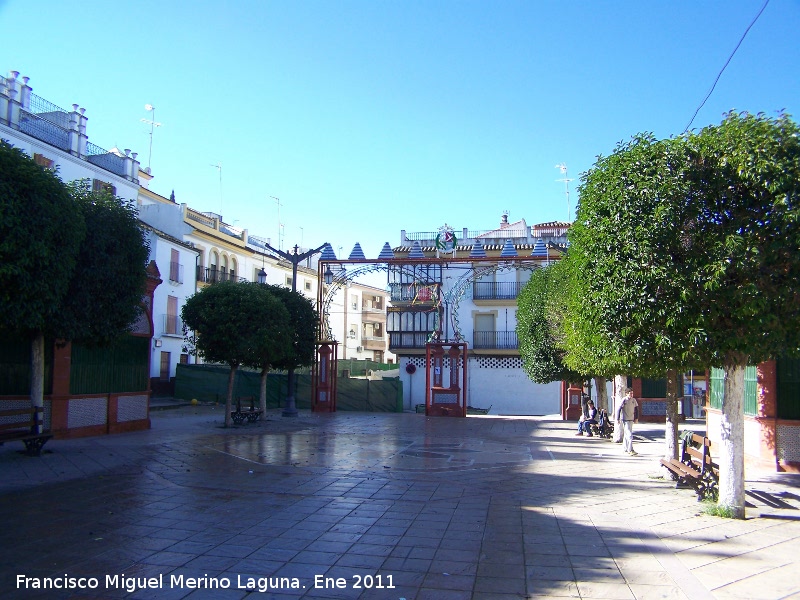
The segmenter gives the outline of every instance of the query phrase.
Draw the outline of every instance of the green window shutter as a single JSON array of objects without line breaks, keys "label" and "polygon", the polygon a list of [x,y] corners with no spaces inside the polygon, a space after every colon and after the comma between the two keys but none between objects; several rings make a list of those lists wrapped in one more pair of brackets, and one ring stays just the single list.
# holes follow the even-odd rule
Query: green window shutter
[{"label": "green window shutter", "polygon": [[776,361],[777,379],[777,417],[781,419],[794,420],[800,419],[800,359],[794,358],[792,359],[784,358]]},{"label": "green window shutter", "polygon": [[744,414],[750,416],[757,416],[757,371],[756,366],[752,365],[746,367],[745,374],[744,407]]},{"label": "green window shutter", "polygon": [[710,378],[710,404],[711,408],[721,410],[723,405],[724,397],[724,370],[719,368],[712,368]]}]

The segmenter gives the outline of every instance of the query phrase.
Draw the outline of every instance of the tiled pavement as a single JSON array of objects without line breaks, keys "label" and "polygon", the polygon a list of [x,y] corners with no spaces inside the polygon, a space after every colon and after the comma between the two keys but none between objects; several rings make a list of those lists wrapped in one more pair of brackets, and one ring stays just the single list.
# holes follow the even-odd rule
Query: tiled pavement
[{"label": "tiled pavement", "polygon": [[[573,437],[574,424],[546,418],[472,417],[465,419],[431,418],[416,414],[307,414],[290,420],[273,411],[264,422],[224,429],[219,408],[203,406],[153,412],[150,431],[77,440],[52,440],[41,458],[22,456],[15,445],[0,446],[0,598],[231,598],[495,599],[542,598],[800,598],[800,480],[794,475],[748,473],[748,519],[736,522],[703,515],[692,490],[679,490],[659,472],[663,426],[638,425],[637,458],[622,454],[620,446],[606,440]],[[30,586],[63,577],[96,578],[96,589],[38,590]],[[129,593],[125,585],[150,585]],[[18,576],[30,577],[26,590]]]}]

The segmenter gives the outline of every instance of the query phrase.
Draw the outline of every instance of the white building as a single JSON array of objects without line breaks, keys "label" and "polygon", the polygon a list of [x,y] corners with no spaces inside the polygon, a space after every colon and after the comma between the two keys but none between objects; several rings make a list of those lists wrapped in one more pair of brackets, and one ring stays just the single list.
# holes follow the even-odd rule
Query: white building
[{"label": "white building", "polygon": [[20,77],[18,72],[14,71],[6,78],[0,76],[0,137],[31,156],[42,166],[56,169],[62,180],[68,182],[80,179],[90,179],[94,189],[108,189],[121,198],[136,201],[139,185],[138,179],[139,165],[136,153],[129,150],[106,150],[90,142],[87,133],[88,118],[85,109],[74,103],[71,110],[66,110],[33,93],[27,77]]},{"label": "white building", "polygon": [[[141,173],[142,186],[138,198],[140,219],[154,229],[154,235],[165,233],[158,246],[170,252],[155,256],[163,281],[169,271],[173,251],[177,251],[184,277],[182,283],[169,282],[154,300],[154,321],[162,317],[172,324],[172,315],[178,315],[176,326],[181,334],[180,311],[187,297],[205,286],[228,280],[257,282],[262,269],[266,276],[266,283],[293,288],[293,264],[289,261],[276,256],[269,249],[271,239],[252,235],[247,230],[227,224],[221,215],[196,210],[155,193],[147,187],[151,178],[149,174]],[[334,299],[330,307],[333,325],[341,335],[340,357],[367,359],[381,361],[390,358],[385,330],[385,308],[388,298],[387,291],[354,283],[346,298],[342,295]],[[155,391],[157,380],[167,381],[166,369],[160,367],[170,361],[169,381],[175,376],[175,365],[182,361],[194,362],[177,348],[177,336],[167,333],[159,337],[157,321],[155,343],[162,346],[154,346],[151,374]],[[318,253],[297,263],[295,289],[316,303],[318,288]],[[297,247],[297,253],[302,254],[310,249]],[[177,239],[184,244],[183,250],[174,244]],[[164,344],[171,344],[166,350]]]},{"label": "white building", "polygon": [[[446,258],[436,244],[441,232],[401,233],[401,245],[393,250],[395,261],[390,269],[390,303],[387,323],[390,350],[397,354],[404,391],[404,405],[407,410],[426,400],[426,343],[436,331],[440,331],[442,340],[461,340],[467,342],[467,403],[473,407],[491,408],[491,414],[520,415],[556,414],[560,412],[561,382],[544,385],[534,384],[523,371],[517,340],[517,295],[535,269],[559,258],[565,247],[568,223],[550,223],[528,226],[524,220],[510,224],[504,214],[499,228],[493,230],[452,232],[456,237],[455,261],[449,253]],[[415,259],[407,264],[402,259]]]},{"label": "white building", "polygon": [[185,223],[180,207],[173,204],[160,203],[140,207],[140,219],[145,225],[150,245],[150,256],[158,268],[162,282],[155,290],[153,301],[153,340],[150,376],[152,395],[171,395],[174,390],[173,385],[177,364],[195,362],[185,349],[181,310],[186,301],[196,290],[196,279],[199,251],[185,238],[192,233],[192,228]]}]

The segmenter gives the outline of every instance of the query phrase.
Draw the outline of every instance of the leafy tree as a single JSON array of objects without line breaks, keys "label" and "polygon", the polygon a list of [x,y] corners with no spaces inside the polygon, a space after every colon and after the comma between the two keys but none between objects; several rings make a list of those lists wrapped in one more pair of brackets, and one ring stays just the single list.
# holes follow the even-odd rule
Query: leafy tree
[{"label": "leafy tree", "polygon": [[721,414],[720,482],[719,503],[731,509],[737,517],[744,518],[744,436],[743,413],[744,374],[746,366],[788,354],[797,354],[800,347],[800,200],[800,128],[788,115],[782,114],[775,118],[743,113],[729,113],[719,126],[708,127],[688,137],[688,153],[692,166],[691,177],[692,201],[701,207],[692,226],[692,243],[700,259],[698,281],[702,282],[696,335],[714,353],[709,364],[725,368],[725,397]]},{"label": "leafy tree", "polygon": [[261,331],[257,324],[264,315],[262,311],[264,294],[259,285],[234,282],[222,282],[204,288],[189,298],[182,308],[181,315],[184,322],[184,333],[195,354],[208,362],[229,364],[230,370],[226,399],[225,426],[231,426],[232,397],[236,373],[241,365],[253,364],[255,357],[254,331]]},{"label": "leafy tree", "polygon": [[253,284],[239,284],[258,286],[260,294],[259,314],[253,315],[252,328],[250,335],[252,345],[250,349],[251,353],[244,365],[260,371],[260,407],[262,411],[266,411],[266,400],[267,376],[271,368],[285,360],[293,351],[293,327],[289,311],[283,303],[280,292],[276,292],[277,286]]},{"label": "leafy tree", "polygon": [[[592,376],[589,372],[580,373],[564,365],[565,350],[564,343],[564,322],[568,293],[581,293],[569,285],[571,281],[568,270],[573,264],[565,260],[560,260],[534,272],[518,297],[517,328],[519,348],[524,370],[533,381],[542,384],[561,380],[573,382],[583,381]],[[607,408],[606,380],[604,376],[593,375],[598,397],[598,408]]]},{"label": "leafy tree", "polygon": [[618,147],[610,157],[600,159],[583,178],[576,224],[570,234],[570,259],[576,261],[576,272],[588,274],[585,294],[571,297],[572,336],[565,362],[574,368],[583,348],[595,344],[590,352],[612,358],[610,362],[642,376],[667,371],[669,390],[677,387],[677,370],[698,365],[718,365],[726,368],[726,400],[723,408],[720,456],[720,503],[742,518],[744,514],[743,409],[742,405],[744,370],[748,362],[760,362],[800,347],[800,320],[796,309],[800,276],[800,231],[797,202],[800,177],[800,138],[796,124],[786,115],[771,120],[763,116],[730,113],[721,125],[661,142],[646,134]]},{"label": "leafy tree", "polygon": [[23,152],[0,141],[0,275],[4,284],[0,293],[0,330],[16,335],[23,335],[32,339],[31,366],[31,401],[33,406],[43,406],[44,360],[45,337],[99,345],[107,344],[127,330],[139,314],[146,276],[148,247],[133,205],[106,192],[92,194],[86,181],[65,185],[54,171],[40,167]]},{"label": "leafy tree", "polygon": [[0,140],[0,281],[0,332],[31,339],[31,401],[33,406],[43,407],[44,358],[45,336],[55,335],[59,309],[68,291],[86,229],[83,219],[68,189],[55,172],[41,167],[23,152]]},{"label": "leafy tree", "polygon": [[564,277],[559,277],[559,263],[553,263],[547,267],[533,271],[529,280],[520,292],[517,301],[517,332],[519,343],[519,350],[524,370],[532,381],[543,384],[561,380],[576,381],[580,376],[563,364],[563,350],[557,343],[559,332],[557,325],[561,315],[558,299],[564,292],[563,287]]},{"label": "leafy tree", "polygon": [[142,313],[141,301],[145,291],[146,271],[149,255],[149,244],[138,219],[135,204],[117,197],[106,191],[92,192],[89,180],[78,180],[68,185],[85,222],[88,234],[79,248],[77,265],[70,282],[69,291],[61,305],[59,316],[63,328],[59,335],[64,339],[77,340],[89,345],[106,345],[128,330]]},{"label": "leafy tree", "polygon": [[680,139],[658,141],[651,135],[638,135],[629,142],[619,144],[611,156],[598,158],[593,168],[582,177],[578,215],[570,234],[570,257],[584,276],[586,290],[573,298],[571,307],[576,323],[572,332],[572,358],[596,357],[601,352],[600,364],[619,372],[642,376],[667,374],[667,423],[665,438],[667,456],[677,458],[677,400],[679,392],[678,370],[703,358],[699,355],[704,349],[686,334],[694,327],[693,311],[688,308],[694,301],[691,263],[695,258],[687,238],[687,224],[691,219],[685,175],[687,164],[684,141]]},{"label": "leafy tree", "polygon": [[286,412],[290,414],[295,412],[295,393],[294,368],[312,365],[315,350],[317,315],[310,300],[298,292],[279,286],[271,286],[273,290],[281,299],[289,314],[292,327],[292,340],[291,351],[285,355],[283,359],[274,363],[274,367],[288,370],[288,384],[286,406]]}]

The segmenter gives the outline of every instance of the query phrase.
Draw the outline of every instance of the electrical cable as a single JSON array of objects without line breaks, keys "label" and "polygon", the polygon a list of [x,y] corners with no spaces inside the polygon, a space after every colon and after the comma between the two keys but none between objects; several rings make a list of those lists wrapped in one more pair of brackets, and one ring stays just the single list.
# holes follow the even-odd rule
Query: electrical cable
[{"label": "electrical cable", "polygon": [[722,68],[719,72],[713,84],[705,97],[694,113],[691,119],[687,125],[683,133],[688,131],[697,115],[713,92],[721,76],[744,40],[749,31],[759,18],[769,3],[769,0],[765,0],[764,4],[744,32]]}]

